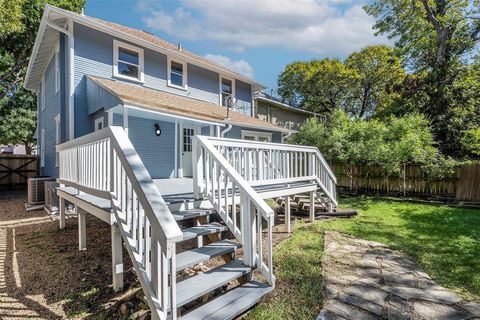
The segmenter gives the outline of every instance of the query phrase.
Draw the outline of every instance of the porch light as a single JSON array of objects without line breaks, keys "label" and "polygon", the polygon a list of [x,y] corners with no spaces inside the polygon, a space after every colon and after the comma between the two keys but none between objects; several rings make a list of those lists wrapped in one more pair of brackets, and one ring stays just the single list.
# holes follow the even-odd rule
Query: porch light
[{"label": "porch light", "polygon": [[162,131],[159,124],[157,123],[155,123],[155,132],[156,136],[160,136],[162,132]]}]

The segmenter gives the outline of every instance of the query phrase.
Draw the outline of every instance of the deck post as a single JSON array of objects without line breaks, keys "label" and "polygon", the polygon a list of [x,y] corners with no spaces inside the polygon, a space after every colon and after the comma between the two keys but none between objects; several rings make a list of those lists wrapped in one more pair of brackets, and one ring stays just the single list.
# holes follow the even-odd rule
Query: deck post
[{"label": "deck post", "polygon": [[310,220],[312,223],[315,219],[315,202],[314,191],[310,192],[310,211],[309,209],[310,216]]},{"label": "deck post", "polygon": [[60,229],[64,229],[65,227],[65,200],[63,197],[59,197],[59,227]]},{"label": "deck post", "polygon": [[112,269],[113,287],[114,291],[120,291],[123,287],[123,274],[122,237],[120,231],[119,224],[115,223],[111,225],[111,235],[112,257]]},{"label": "deck post", "polygon": [[193,151],[193,160],[194,158],[193,164],[194,168],[193,169],[193,175],[194,199],[198,199],[202,198],[204,180],[203,175],[204,170],[203,167],[203,154],[202,149],[199,142],[198,143],[198,138],[194,137],[193,140],[194,144]]},{"label": "deck post", "polygon": [[291,233],[291,205],[290,196],[286,195],[288,196],[285,196],[285,219],[286,231],[289,233]]},{"label": "deck post", "polygon": [[86,214],[85,210],[82,209],[77,206],[75,210],[77,211],[78,221],[78,229],[79,245],[79,249],[80,251],[88,249],[86,247]]},{"label": "deck post", "polygon": [[333,210],[333,204],[331,202],[327,202],[326,206],[327,212],[332,212]]}]

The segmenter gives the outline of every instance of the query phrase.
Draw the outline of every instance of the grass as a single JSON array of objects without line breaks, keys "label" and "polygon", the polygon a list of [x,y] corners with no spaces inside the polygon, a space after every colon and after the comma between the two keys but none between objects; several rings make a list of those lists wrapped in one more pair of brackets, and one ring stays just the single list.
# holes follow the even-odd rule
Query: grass
[{"label": "grass", "polygon": [[480,210],[472,209],[454,208],[443,206],[397,201],[381,200],[368,198],[349,198],[341,199],[342,207],[359,210],[359,215],[351,219],[341,219],[317,222],[313,224],[297,223],[292,237],[275,249],[274,256],[275,273],[277,277],[277,287],[272,296],[248,314],[247,319],[311,319],[316,317],[321,309],[322,299],[321,259],[323,252],[323,231],[334,230],[353,235],[359,238],[385,243],[394,249],[403,251],[417,261],[431,277],[441,285],[455,292],[465,299],[480,302]]}]

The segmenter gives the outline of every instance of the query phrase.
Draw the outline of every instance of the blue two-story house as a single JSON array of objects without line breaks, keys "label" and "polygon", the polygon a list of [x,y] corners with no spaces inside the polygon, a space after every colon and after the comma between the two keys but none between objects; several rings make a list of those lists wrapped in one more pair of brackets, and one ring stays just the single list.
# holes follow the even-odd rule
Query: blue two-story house
[{"label": "blue two-story house", "polygon": [[192,136],[197,134],[241,139],[280,142],[288,130],[253,117],[253,105],[254,93],[264,87],[254,80],[234,72],[205,58],[185,50],[179,45],[173,45],[149,33],[47,5],[43,15],[25,80],[25,88],[38,92],[38,116],[37,139],[39,153],[41,157],[41,175],[58,177],[58,162],[55,146],[110,125],[123,127],[152,178],[192,177]]}]

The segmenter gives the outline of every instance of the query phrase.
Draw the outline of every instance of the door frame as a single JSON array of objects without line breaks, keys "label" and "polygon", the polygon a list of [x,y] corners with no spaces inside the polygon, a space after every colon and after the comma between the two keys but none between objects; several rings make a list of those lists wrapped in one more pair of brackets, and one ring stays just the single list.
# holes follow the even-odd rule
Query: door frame
[{"label": "door frame", "polygon": [[[183,160],[184,156],[183,153],[183,138],[184,128],[190,128],[194,130],[194,136],[198,134],[200,128],[198,126],[194,125],[185,125],[181,122],[179,125],[179,132],[178,147],[179,159],[178,174],[178,178],[183,178],[184,176],[184,165]],[[192,143],[192,153],[193,151],[193,141]],[[193,167],[192,169],[192,174],[193,172]],[[192,164],[193,166],[193,162],[192,160]]]}]

